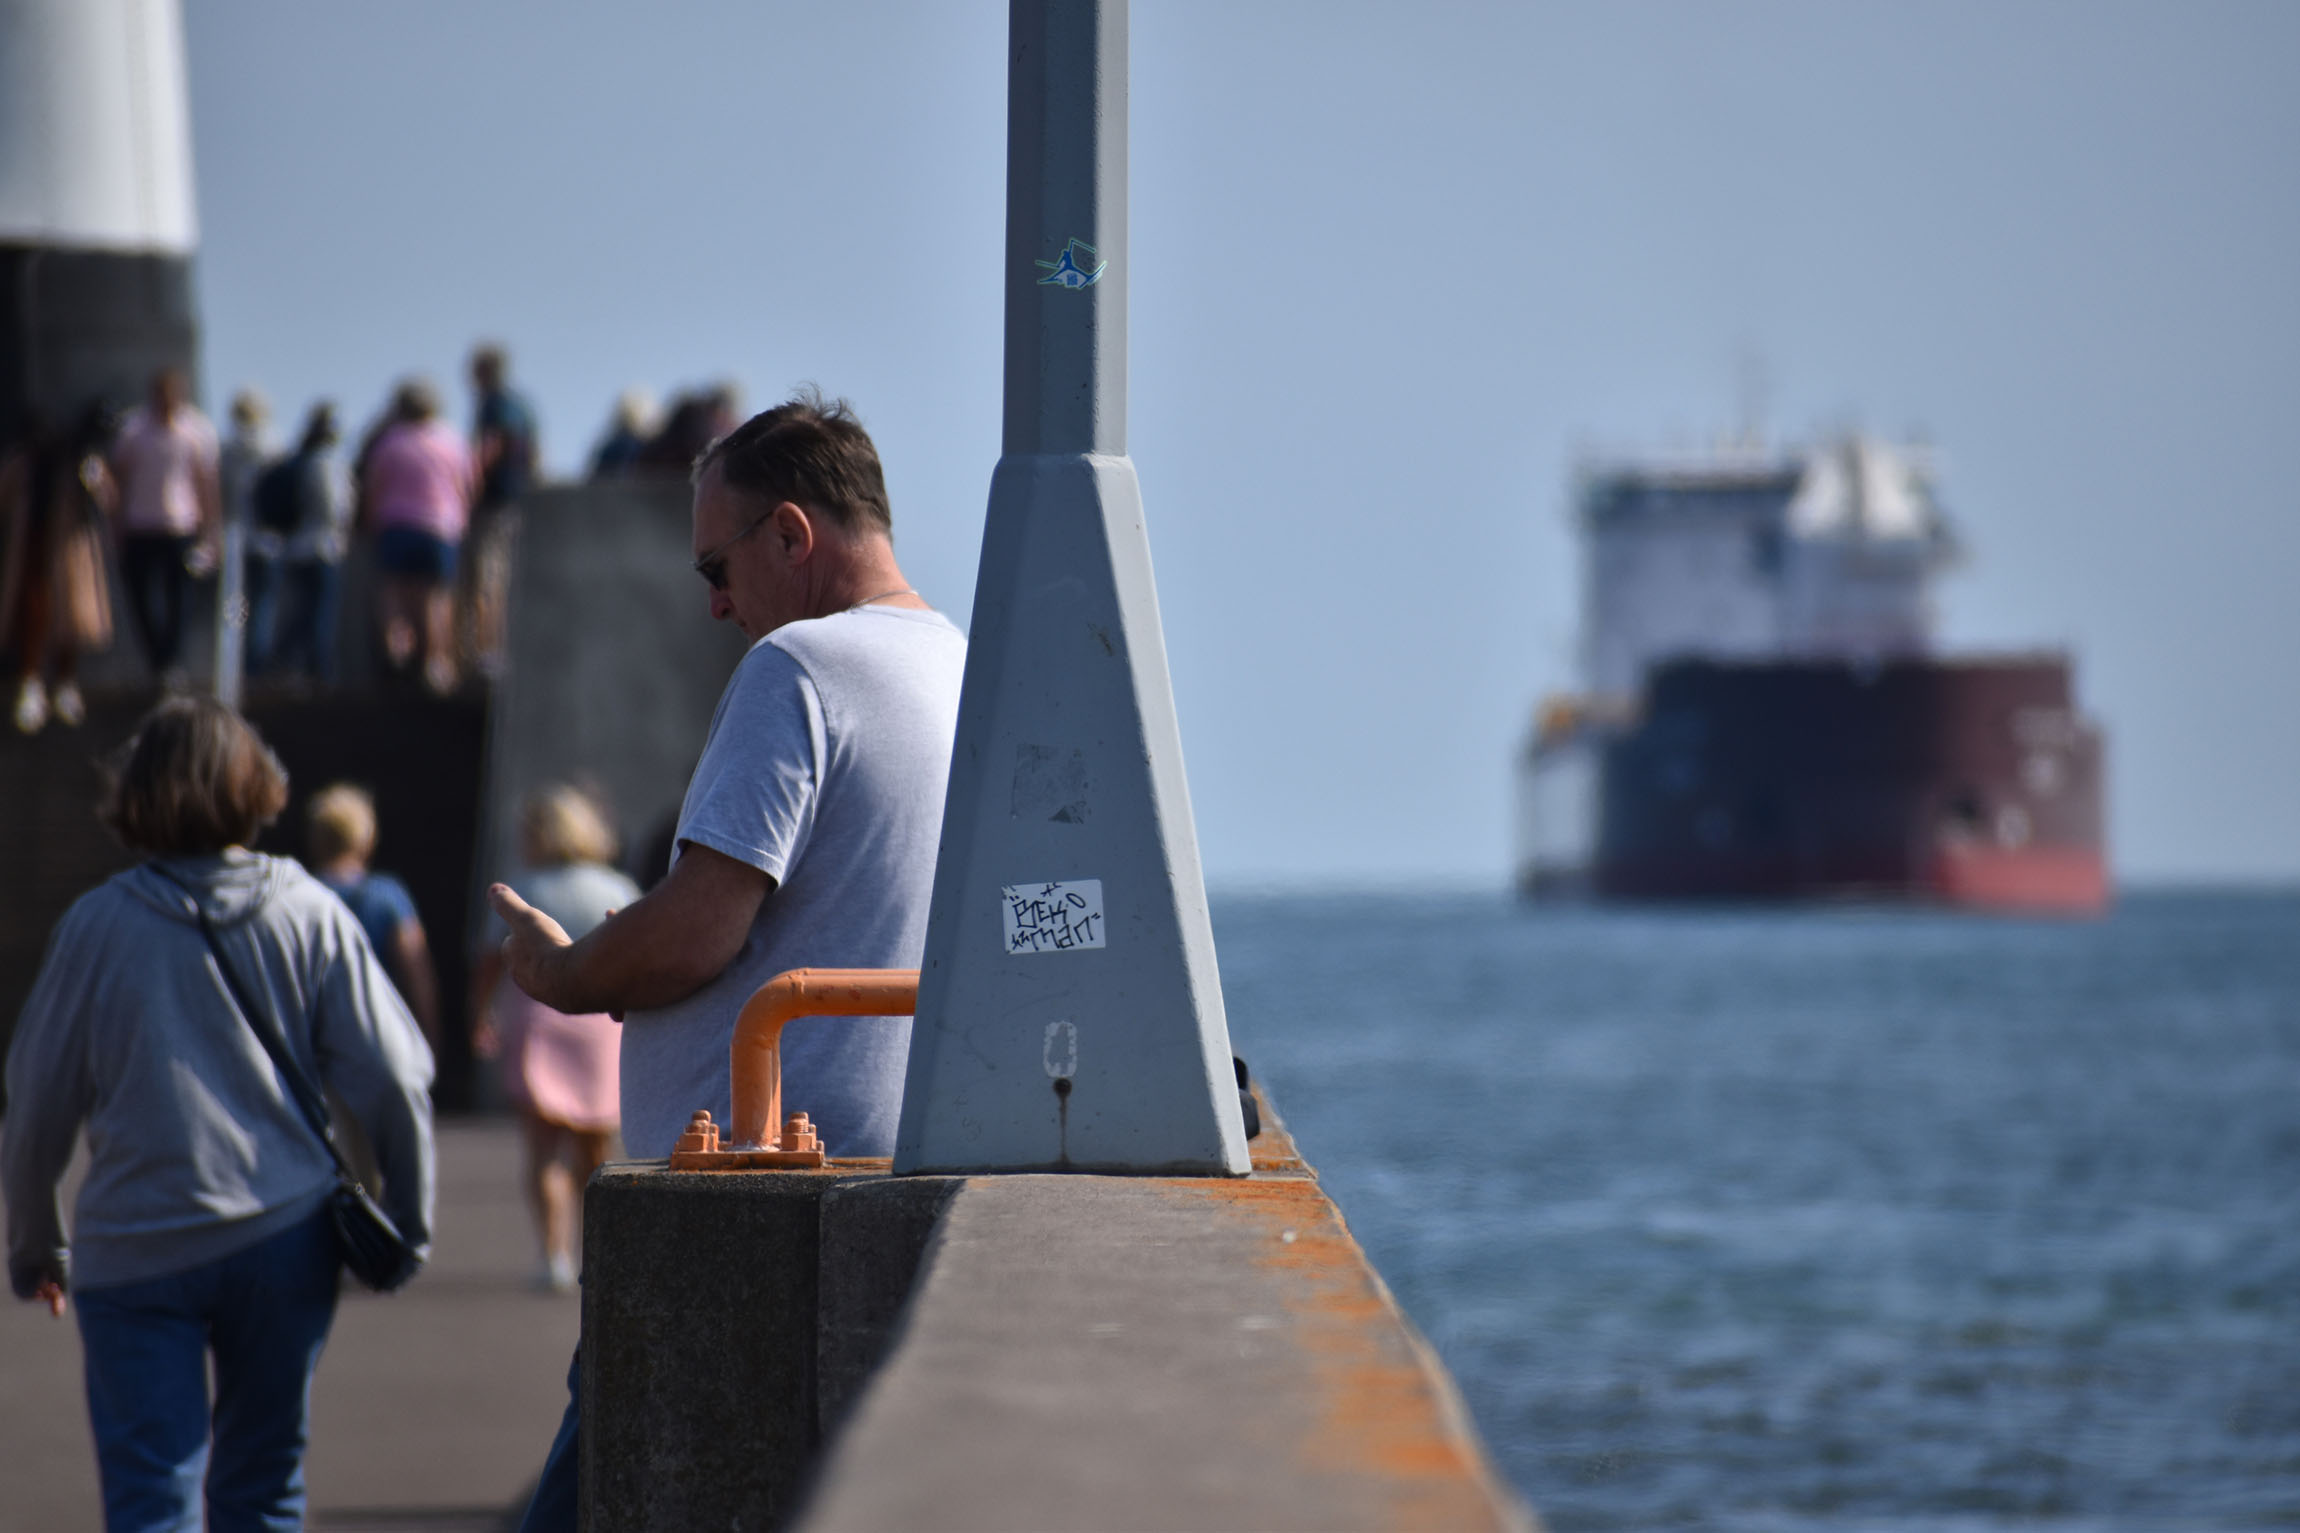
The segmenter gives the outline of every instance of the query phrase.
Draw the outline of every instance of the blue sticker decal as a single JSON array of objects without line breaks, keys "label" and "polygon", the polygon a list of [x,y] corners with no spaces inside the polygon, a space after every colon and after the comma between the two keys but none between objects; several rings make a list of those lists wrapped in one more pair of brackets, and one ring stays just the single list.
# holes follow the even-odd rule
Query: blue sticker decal
[{"label": "blue sticker decal", "polygon": [[[1038,279],[1038,285],[1053,285],[1075,290],[1093,286],[1104,274],[1108,262],[1095,259],[1098,253],[1094,247],[1072,237],[1056,261],[1035,261],[1035,265],[1048,274]],[[1081,256],[1092,264],[1090,268],[1081,264]]]}]

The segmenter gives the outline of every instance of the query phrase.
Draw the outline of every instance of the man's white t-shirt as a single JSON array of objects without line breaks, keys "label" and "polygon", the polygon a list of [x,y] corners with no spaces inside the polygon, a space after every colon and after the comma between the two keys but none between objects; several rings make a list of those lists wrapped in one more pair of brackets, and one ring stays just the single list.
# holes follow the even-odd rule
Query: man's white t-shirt
[{"label": "man's white t-shirt", "polygon": [[[626,1014],[621,1055],[622,1126],[627,1151],[637,1159],[665,1158],[695,1110],[706,1107],[721,1125],[731,1120],[729,1052],[736,1015],[757,986],[779,973],[796,968],[917,968],[921,961],[966,649],[964,636],[938,612],[866,606],[781,627],[752,645],[723,693],[680,814],[677,856],[690,841],[760,869],[776,880],[737,957],[716,979],[672,1007]],[[807,1112],[833,1156],[891,1155],[906,1065],[911,1021],[905,1018],[816,1018],[794,1021],[782,1035],[784,1113]]]}]

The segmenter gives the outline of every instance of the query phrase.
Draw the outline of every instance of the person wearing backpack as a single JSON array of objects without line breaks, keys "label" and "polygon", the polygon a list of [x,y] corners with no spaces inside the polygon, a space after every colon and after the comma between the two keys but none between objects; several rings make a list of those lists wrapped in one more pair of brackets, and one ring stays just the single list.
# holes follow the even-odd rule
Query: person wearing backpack
[{"label": "person wearing backpack", "polygon": [[339,573],[345,546],[344,525],[350,505],[332,456],[340,436],[332,402],[322,400],[312,407],[296,449],[266,471],[255,489],[254,521],[263,534],[276,541],[279,551],[278,604],[265,660],[270,674],[303,677],[326,687],[334,682]]}]

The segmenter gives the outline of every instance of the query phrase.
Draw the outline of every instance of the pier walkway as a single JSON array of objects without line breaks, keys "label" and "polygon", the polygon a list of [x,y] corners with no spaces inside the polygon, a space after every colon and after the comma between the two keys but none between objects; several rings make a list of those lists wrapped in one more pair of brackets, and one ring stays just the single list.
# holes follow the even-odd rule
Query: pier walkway
[{"label": "pier walkway", "polygon": [[[564,1407],[566,1364],[579,1332],[579,1301],[530,1289],[535,1260],[530,1220],[518,1191],[519,1137],[510,1120],[452,1119],[439,1125],[439,1211],[435,1261],[406,1291],[388,1298],[347,1289],[315,1386],[313,1437],[307,1468],[314,1533],[490,1533],[514,1525]],[[0,1533],[72,1533],[101,1526],[94,1461],[85,1414],[76,1328],[11,1297],[0,1308]]]}]

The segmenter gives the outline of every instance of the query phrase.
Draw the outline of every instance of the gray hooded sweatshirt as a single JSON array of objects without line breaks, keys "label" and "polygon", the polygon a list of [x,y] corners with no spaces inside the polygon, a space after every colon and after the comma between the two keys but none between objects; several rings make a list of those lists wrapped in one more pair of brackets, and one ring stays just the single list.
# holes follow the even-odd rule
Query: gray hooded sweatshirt
[{"label": "gray hooded sweatshirt", "polygon": [[[6,1195],[9,1278],[19,1297],[29,1297],[45,1275],[69,1273],[76,1287],[100,1287],[137,1281],[211,1262],[295,1224],[321,1207],[334,1183],[334,1164],[237,1007],[201,933],[189,895],[146,866],[120,873],[76,901],[53,932],[41,971],[18,1020],[6,1063],[7,1117],[0,1125],[0,1190]],[[219,856],[167,860],[165,867],[200,896],[241,985],[270,1013],[308,1077],[321,1081],[368,1134],[384,1183],[379,1200],[413,1244],[429,1245],[434,1188],[429,1050],[351,912],[295,862],[233,849]],[[91,1158],[67,1245],[56,1188],[84,1125]]]}]

